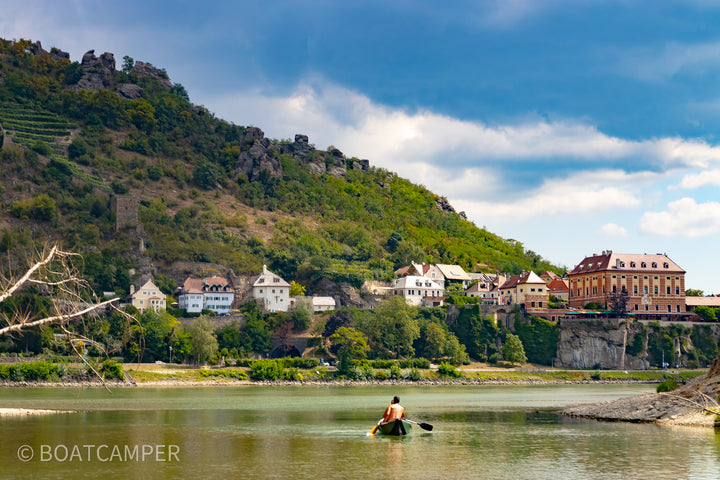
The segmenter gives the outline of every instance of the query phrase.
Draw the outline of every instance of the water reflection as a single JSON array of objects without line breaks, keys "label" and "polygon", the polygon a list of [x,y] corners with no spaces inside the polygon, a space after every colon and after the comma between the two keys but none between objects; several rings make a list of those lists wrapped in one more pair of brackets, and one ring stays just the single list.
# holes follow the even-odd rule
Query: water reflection
[{"label": "water reflection", "polygon": [[[438,478],[551,479],[589,478],[593,479],[720,478],[720,435],[711,430],[585,421],[557,416],[555,409],[566,404],[628,394],[637,390],[613,386],[602,390],[580,387],[506,388],[451,387],[428,388],[259,388],[141,389],[116,391],[111,397],[96,391],[36,390],[0,389],[0,404],[11,406],[30,403],[39,408],[78,406],[84,409],[82,413],[0,420],[0,461],[2,478],[228,478],[246,479],[287,478],[429,479]],[[177,445],[180,450],[180,462],[63,462],[19,461],[17,451],[20,446],[71,445]],[[402,396],[410,418],[434,424],[432,434],[415,427],[408,437],[366,436],[390,396],[396,393]]]}]

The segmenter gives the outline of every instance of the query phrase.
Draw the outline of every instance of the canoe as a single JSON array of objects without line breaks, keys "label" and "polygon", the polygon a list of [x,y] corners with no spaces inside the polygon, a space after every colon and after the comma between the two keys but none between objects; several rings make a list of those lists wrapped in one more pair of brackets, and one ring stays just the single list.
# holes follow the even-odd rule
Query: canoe
[{"label": "canoe", "polygon": [[411,423],[401,419],[398,419],[393,421],[380,424],[378,430],[381,434],[399,436],[409,434],[412,427]]}]

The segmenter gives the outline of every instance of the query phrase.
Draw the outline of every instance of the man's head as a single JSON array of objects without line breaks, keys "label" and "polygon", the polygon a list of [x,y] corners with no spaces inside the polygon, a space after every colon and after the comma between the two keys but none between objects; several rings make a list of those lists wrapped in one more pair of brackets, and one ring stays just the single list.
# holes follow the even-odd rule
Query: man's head
[{"label": "man's head", "polygon": [[398,404],[400,400],[398,396],[394,396],[392,402],[394,404]]}]

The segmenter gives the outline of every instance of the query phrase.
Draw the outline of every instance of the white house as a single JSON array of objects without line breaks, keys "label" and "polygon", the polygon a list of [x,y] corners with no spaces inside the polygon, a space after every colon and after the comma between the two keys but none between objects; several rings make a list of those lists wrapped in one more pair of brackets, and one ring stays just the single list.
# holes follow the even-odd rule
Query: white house
[{"label": "white house", "polygon": [[226,278],[215,276],[202,279],[187,278],[181,288],[178,298],[178,304],[179,308],[184,309],[189,313],[199,313],[204,309],[208,309],[220,315],[228,314],[234,299],[234,289],[230,281]]},{"label": "white house", "polygon": [[444,296],[444,287],[438,283],[426,277],[409,275],[393,280],[391,287],[391,294],[397,296],[403,296],[406,300],[408,304],[416,306],[441,306]]},{"label": "white house", "polygon": [[253,285],[253,297],[262,309],[269,312],[288,311],[290,307],[290,299],[289,294],[290,288],[290,284],[277,275],[269,271],[264,264],[262,274],[255,278]]},{"label": "white house", "polygon": [[312,308],[314,312],[333,310],[336,308],[336,303],[334,297],[326,297],[318,296],[316,297],[312,297]]},{"label": "white house", "polygon": [[131,284],[129,298],[130,302],[141,314],[151,309],[157,312],[166,309],[166,297],[154,283],[151,278],[147,279],[141,279],[136,283],[140,285],[136,290],[136,284]]},{"label": "white house", "polygon": [[453,282],[457,282],[461,283],[464,289],[468,288],[469,283],[471,282],[471,278],[469,274],[465,272],[463,268],[458,265],[441,264],[437,264],[436,266],[443,276],[445,281]]}]

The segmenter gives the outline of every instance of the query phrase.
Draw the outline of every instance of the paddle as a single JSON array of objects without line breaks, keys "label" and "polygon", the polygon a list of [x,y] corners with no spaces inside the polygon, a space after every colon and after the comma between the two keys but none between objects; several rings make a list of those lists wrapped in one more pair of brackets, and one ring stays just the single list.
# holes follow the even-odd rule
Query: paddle
[{"label": "paddle", "polygon": [[379,422],[377,425],[372,428],[369,432],[370,435],[374,435],[378,428],[379,428],[380,424]]},{"label": "paddle", "polygon": [[433,426],[433,425],[425,423],[419,423],[411,420],[405,419],[407,422],[415,424],[419,426],[423,429],[428,431],[432,431],[434,427]]}]

